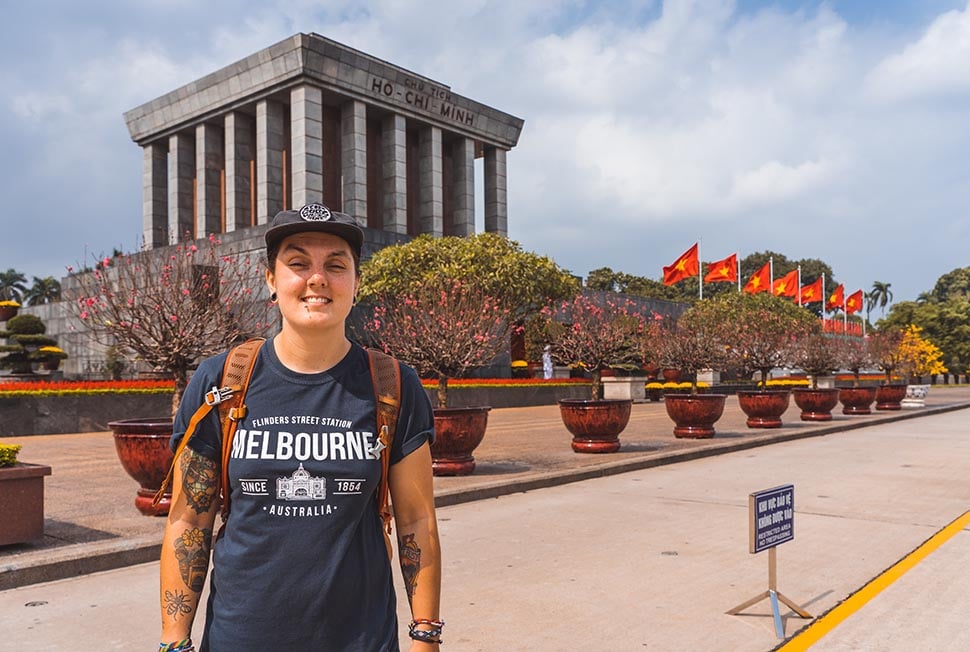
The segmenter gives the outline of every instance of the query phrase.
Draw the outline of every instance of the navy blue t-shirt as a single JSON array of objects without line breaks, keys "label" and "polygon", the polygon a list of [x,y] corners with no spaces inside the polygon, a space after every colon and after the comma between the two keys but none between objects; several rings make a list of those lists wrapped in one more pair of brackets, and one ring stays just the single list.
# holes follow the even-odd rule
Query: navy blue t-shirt
[{"label": "navy blue t-shirt", "polygon": [[[202,649],[220,652],[279,650],[384,652],[398,650],[395,593],[375,498],[381,475],[380,454],[372,448],[377,444],[374,392],[365,350],[354,344],[343,360],[326,372],[305,375],[285,368],[276,356],[272,340],[260,349],[245,401],[248,411],[235,433],[229,467],[231,512],[221,537],[214,542],[210,594]],[[402,404],[389,462],[393,465],[433,438],[433,412],[415,370],[402,364]],[[181,438],[190,418],[212,386],[219,386],[226,353],[203,361],[189,383],[174,423],[173,448]],[[221,454],[221,433],[215,409],[199,426],[188,446],[208,458],[218,460]]]}]

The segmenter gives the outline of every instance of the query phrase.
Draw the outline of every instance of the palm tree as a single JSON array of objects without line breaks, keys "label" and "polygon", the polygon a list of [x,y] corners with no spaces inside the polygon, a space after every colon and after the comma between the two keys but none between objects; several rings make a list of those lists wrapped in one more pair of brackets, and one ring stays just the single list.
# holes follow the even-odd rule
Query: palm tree
[{"label": "palm tree", "polygon": [[22,273],[10,267],[6,272],[0,272],[0,300],[12,300],[22,304],[23,295],[27,292],[27,288],[25,284],[27,279]]},{"label": "palm tree", "polygon": [[885,310],[887,305],[892,302],[893,294],[890,288],[892,283],[887,283],[876,281],[873,284],[872,289],[868,294],[869,302],[871,306],[879,305],[883,316],[885,316]]},{"label": "palm tree", "polygon": [[53,277],[39,278],[35,276],[33,279],[33,286],[23,295],[25,301],[30,305],[35,305],[52,303],[58,301],[61,295],[61,287],[59,281]]}]

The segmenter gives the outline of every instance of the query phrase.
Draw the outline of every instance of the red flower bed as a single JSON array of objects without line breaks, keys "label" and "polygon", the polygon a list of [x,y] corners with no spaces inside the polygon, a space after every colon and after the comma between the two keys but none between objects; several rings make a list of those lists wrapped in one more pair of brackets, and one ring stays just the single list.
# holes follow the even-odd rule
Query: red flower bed
[{"label": "red flower bed", "polygon": [[55,381],[27,382],[19,381],[7,382],[0,384],[0,397],[9,397],[33,395],[40,396],[75,394],[126,393],[161,393],[173,391],[174,387],[173,380],[125,380],[113,381]]}]

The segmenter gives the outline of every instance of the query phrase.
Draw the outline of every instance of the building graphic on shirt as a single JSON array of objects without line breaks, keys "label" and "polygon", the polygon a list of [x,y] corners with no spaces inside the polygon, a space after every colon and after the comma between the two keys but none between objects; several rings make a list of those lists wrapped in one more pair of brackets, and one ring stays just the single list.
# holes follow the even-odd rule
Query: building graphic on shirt
[{"label": "building graphic on shirt", "polygon": [[326,498],[326,479],[322,477],[315,477],[305,470],[301,462],[298,469],[289,477],[278,477],[277,482],[277,499],[290,501],[313,500],[321,500]]}]

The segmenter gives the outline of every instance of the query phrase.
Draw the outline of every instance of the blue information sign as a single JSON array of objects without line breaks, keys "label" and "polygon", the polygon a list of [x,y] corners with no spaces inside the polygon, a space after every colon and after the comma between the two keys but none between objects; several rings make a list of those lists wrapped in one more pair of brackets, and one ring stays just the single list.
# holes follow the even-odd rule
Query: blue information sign
[{"label": "blue information sign", "polygon": [[794,485],[785,485],[749,494],[749,506],[750,524],[749,533],[750,553],[754,554],[794,539]]}]

